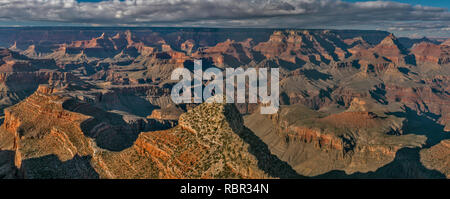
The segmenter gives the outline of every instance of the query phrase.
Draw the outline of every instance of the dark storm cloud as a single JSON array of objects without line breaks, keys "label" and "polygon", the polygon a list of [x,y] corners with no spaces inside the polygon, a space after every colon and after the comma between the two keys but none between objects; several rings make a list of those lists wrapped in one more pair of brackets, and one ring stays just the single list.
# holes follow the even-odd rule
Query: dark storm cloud
[{"label": "dark storm cloud", "polygon": [[[181,26],[252,27],[304,27],[311,28],[333,26],[371,26],[384,27],[388,29],[402,28],[402,24],[421,24],[421,28],[429,29],[446,28],[450,26],[450,14],[447,9],[433,7],[415,6],[409,4],[381,1],[375,1],[351,3],[334,0],[251,0],[246,1],[238,0],[148,0],[106,1],[94,3],[81,3],[74,0],[0,0],[0,20],[4,21],[31,22],[29,23],[50,22],[64,24],[105,25],[158,25]],[[438,27],[431,24],[439,24]],[[411,29],[415,26],[406,27]]]}]

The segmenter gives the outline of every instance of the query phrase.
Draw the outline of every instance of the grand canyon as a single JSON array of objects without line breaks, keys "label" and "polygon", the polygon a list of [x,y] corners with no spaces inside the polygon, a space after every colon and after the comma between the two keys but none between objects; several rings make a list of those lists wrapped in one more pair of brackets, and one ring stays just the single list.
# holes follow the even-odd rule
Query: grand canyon
[{"label": "grand canyon", "polygon": [[[450,39],[439,39],[398,37],[390,32],[374,30],[294,29],[246,28],[162,28],[56,27],[19,27],[15,28],[0,28],[0,107],[1,114],[0,141],[0,178],[11,179],[55,178],[110,179],[153,179],[158,178],[179,179],[241,178],[248,179],[300,178],[450,178]],[[276,114],[264,115],[259,112],[261,104],[242,103],[228,104],[224,103],[174,104],[170,97],[171,88],[177,83],[169,77],[175,68],[186,68],[192,71],[194,60],[202,60],[204,67],[230,68],[280,68],[280,108]]]}]

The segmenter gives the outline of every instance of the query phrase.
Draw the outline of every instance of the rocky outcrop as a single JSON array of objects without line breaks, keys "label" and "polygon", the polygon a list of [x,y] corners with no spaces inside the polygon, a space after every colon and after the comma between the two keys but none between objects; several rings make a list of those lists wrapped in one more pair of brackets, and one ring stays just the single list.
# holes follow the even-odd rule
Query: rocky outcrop
[{"label": "rocky outcrop", "polygon": [[[296,175],[288,166],[277,159],[268,152],[263,145],[258,146],[257,140],[253,140],[251,132],[243,127],[241,116],[233,105],[213,103],[205,103],[180,116],[179,125],[173,129],[162,131],[142,133],[132,147],[119,153],[100,152],[94,157],[93,161],[98,163],[98,168],[103,169],[99,174],[114,178],[257,178],[280,177],[295,177]],[[268,165],[264,165],[270,162],[277,168],[271,170]],[[124,168],[124,164],[133,166]],[[140,172],[145,168],[146,172]]]},{"label": "rocky outcrop", "polygon": [[440,115],[445,115],[448,111],[450,109],[449,94],[445,92],[442,92],[435,88],[431,87],[403,87],[391,85],[387,85],[386,90],[387,91],[386,96],[390,101],[400,102],[410,108],[419,112],[429,112]]},{"label": "rocky outcrop", "polygon": [[189,56],[192,53],[195,46],[195,41],[191,40],[187,40],[181,44],[180,48],[181,50],[186,52]]},{"label": "rocky outcrop", "polygon": [[420,152],[420,155],[421,161],[424,165],[426,168],[437,170],[445,175],[447,179],[450,179],[450,140],[443,140],[438,144],[428,149],[425,149]]},{"label": "rocky outcrop", "polygon": [[72,85],[75,87],[79,86],[79,88],[89,88],[89,84],[87,84],[82,81],[77,77],[72,74],[67,72],[49,71],[38,71],[36,72],[20,72],[0,73],[0,109],[16,104],[30,95],[37,89],[39,84],[47,84],[56,87],[63,88]]},{"label": "rocky outcrop", "polygon": [[338,36],[328,31],[319,32],[290,30],[288,31],[275,31],[270,37],[269,41],[257,44],[253,49],[260,52],[267,58],[279,58],[285,61],[297,64],[301,64],[303,62],[314,62],[312,63],[336,61],[343,59],[349,55],[347,49],[342,47],[344,43]]},{"label": "rocky outcrop", "polygon": [[48,59],[32,59],[15,52],[5,49],[0,49],[0,109],[10,106],[22,100],[34,92],[37,88],[39,84],[48,84],[57,87],[65,87],[71,84],[86,88],[88,85],[69,72],[61,72],[59,68],[57,68],[55,61]]},{"label": "rocky outcrop", "polygon": [[299,174],[309,176],[317,176],[335,170],[342,170],[348,174],[373,171],[393,161],[397,151],[404,147],[415,147],[423,145],[426,139],[425,137],[411,135],[399,136],[387,135],[392,132],[401,131],[402,125],[401,119],[392,117],[380,117],[370,112],[344,112],[325,116],[300,105],[292,105],[281,109],[278,114],[269,117],[261,115],[257,112],[245,118],[245,124],[259,137],[268,144],[270,150],[282,160],[287,161]]},{"label": "rocky outcrop", "polygon": [[439,45],[431,43],[423,42],[422,43],[414,45],[412,48],[411,52],[415,55],[417,61],[421,62],[430,63],[441,65],[447,64],[450,63],[450,46],[444,44]]},{"label": "rocky outcrop", "polygon": [[147,116],[147,118],[159,120],[170,120],[177,121],[183,112],[182,110],[176,107],[175,106],[175,105],[170,104],[160,109],[156,109],[152,111],[151,115]]},{"label": "rocky outcrop", "polygon": [[253,43],[251,39],[247,39],[246,41],[240,42],[233,41],[228,39],[224,42],[218,43],[216,46],[198,49],[198,51],[193,54],[193,57],[204,58],[211,58],[215,65],[222,67],[226,65],[230,67],[237,67],[248,64],[253,60],[259,61],[260,57],[254,52],[253,52],[251,48]]},{"label": "rocky outcrop", "polygon": [[0,47],[0,72],[31,72],[36,71],[42,69],[57,69],[57,67],[54,61],[55,60],[47,59],[31,59],[16,52],[12,51],[8,49],[1,49]]},{"label": "rocky outcrop", "polygon": [[392,34],[388,36],[377,45],[371,49],[370,50],[380,56],[384,57],[390,61],[397,64],[404,63],[405,63],[405,55],[407,54],[407,50],[402,46],[396,37]]},{"label": "rocky outcrop", "polygon": [[[203,104],[181,115],[180,123],[177,127],[164,131],[142,133],[138,136],[130,147],[119,151],[111,151],[103,138],[113,139],[120,132],[114,132],[114,126],[105,120],[101,121],[101,116],[96,108],[89,105],[78,102],[49,86],[40,86],[35,93],[20,103],[5,110],[5,120],[0,129],[1,150],[10,150],[14,152],[14,164],[19,172],[13,177],[22,178],[200,178],[250,178],[293,177],[297,175],[289,166],[273,156],[268,151],[258,140],[254,140],[252,132],[243,127],[241,115],[233,105],[225,104]],[[276,165],[276,169],[269,168]],[[122,130],[122,134],[127,132]]]},{"label": "rocky outcrop", "polygon": [[[5,110],[5,120],[2,126],[0,127],[2,136],[12,138],[1,141],[13,140],[10,150],[15,151],[15,166],[19,169],[19,173],[17,177],[32,178],[38,178],[79,177],[93,177],[88,175],[83,168],[77,168],[78,163],[60,171],[50,171],[55,175],[45,176],[47,171],[41,171],[43,164],[54,164],[69,161],[75,158],[75,156],[87,156],[93,152],[90,140],[84,136],[81,123],[89,118],[88,116],[64,110],[62,105],[66,98],[51,94],[54,90],[48,87],[40,87],[35,93],[22,102]],[[45,162],[41,162],[43,157],[51,158],[51,161]],[[59,173],[70,171],[67,169],[74,169],[74,173]]]}]

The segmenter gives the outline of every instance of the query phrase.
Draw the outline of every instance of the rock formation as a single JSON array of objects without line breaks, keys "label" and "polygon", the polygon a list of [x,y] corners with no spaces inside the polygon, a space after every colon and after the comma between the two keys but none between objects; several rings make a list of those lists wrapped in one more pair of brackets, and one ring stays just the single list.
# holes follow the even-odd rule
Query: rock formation
[{"label": "rock formation", "polygon": [[[18,171],[15,177],[20,178],[150,178],[250,178],[293,177],[297,176],[289,166],[270,154],[261,142],[253,139],[253,133],[244,127],[242,118],[234,105],[213,103],[203,104],[181,115],[179,125],[169,130],[141,133],[129,147],[117,152],[106,149],[105,144],[115,144],[113,139],[126,131],[119,132],[114,130],[111,123],[101,122],[90,125],[93,121],[101,119],[96,115],[91,116],[85,115],[94,109],[87,104],[74,104],[73,99],[48,86],[40,86],[35,93],[20,103],[5,110],[5,120],[0,129],[0,150],[14,151],[14,164]],[[122,135],[120,140],[124,142],[127,135]],[[271,168],[276,165],[276,170]]]},{"label": "rock formation", "polygon": [[421,162],[428,168],[437,170],[443,173],[448,178],[450,178],[450,155],[449,157],[450,151],[450,140],[443,140],[438,144],[428,149],[425,149],[421,151]]}]

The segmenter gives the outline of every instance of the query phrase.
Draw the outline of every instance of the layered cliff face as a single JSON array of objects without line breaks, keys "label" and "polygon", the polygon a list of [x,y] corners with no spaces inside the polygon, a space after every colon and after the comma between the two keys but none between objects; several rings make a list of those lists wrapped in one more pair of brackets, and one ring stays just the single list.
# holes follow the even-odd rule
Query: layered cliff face
[{"label": "layered cliff face", "polygon": [[327,31],[319,32],[321,33],[306,31],[275,31],[267,42],[261,42],[254,47],[254,50],[261,52],[266,58],[278,58],[293,63],[300,64],[303,62],[316,62],[314,63],[323,62],[338,61],[346,58],[349,54],[345,47],[343,48],[344,43],[340,37],[332,32]]},{"label": "layered cliff face", "polygon": [[91,141],[84,136],[80,123],[90,118],[88,116],[64,110],[62,104],[66,99],[60,96],[50,94],[56,91],[48,87],[40,87],[35,93],[20,103],[5,110],[5,120],[1,128],[1,136],[8,139],[2,139],[2,150],[9,150],[14,151],[14,162],[19,171],[16,177],[33,178],[91,178],[95,175],[89,171],[87,162],[83,161],[79,162],[75,159],[87,156],[93,152]]},{"label": "layered cliff face", "polygon": [[440,44],[442,45],[437,45],[432,43],[422,42],[422,43],[414,45],[412,48],[411,52],[415,55],[416,59],[417,60],[423,63],[430,63],[437,64],[441,65],[450,63],[450,46],[445,43]]},{"label": "layered cliff face", "polygon": [[[414,135],[402,135],[403,119],[392,116],[380,116],[372,112],[363,111],[363,107],[353,107],[346,112],[328,115],[311,110],[301,105],[283,106],[277,115],[265,116],[255,113],[245,118],[245,124],[260,137],[263,141],[267,143],[271,151],[281,159],[288,162],[299,174],[310,176],[326,175],[333,170],[342,170],[348,175],[358,172],[364,173],[374,171],[393,161],[399,149],[406,147],[414,148],[422,146],[426,142],[426,137]],[[353,102],[353,106],[362,106],[366,103]],[[370,109],[370,105],[365,107]]]},{"label": "layered cliff face", "polygon": [[[0,135],[1,139],[0,146],[1,151],[12,151],[14,158],[13,177],[20,178],[259,178],[282,177],[296,177],[297,175],[288,165],[269,153],[264,144],[255,138],[254,134],[243,126],[243,120],[234,105],[213,103],[209,104],[203,104],[181,115],[179,125],[169,130],[141,133],[129,147],[114,151],[107,148],[114,142],[108,142],[103,139],[113,139],[126,131],[114,131],[113,124],[106,121],[90,124],[96,120],[104,119],[104,115],[95,114],[87,116],[94,108],[86,104],[76,104],[71,97],[66,97],[59,91],[47,86],[40,86],[36,92],[22,102],[5,110],[5,120],[1,128]],[[8,164],[4,163],[2,173],[6,173]],[[3,161],[8,161],[6,153]],[[125,141],[123,135],[120,140]]]},{"label": "layered cliff face", "polygon": [[[109,178],[229,178],[267,178],[280,177],[285,178],[300,177],[288,165],[277,158],[269,152],[264,143],[257,139],[254,134],[243,126],[243,120],[234,105],[217,103],[204,103],[180,116],[179,125],[174,128],[164,131],[142,133],[131,148],[118,153],[100,152],[95,156],[93,161],[100,167],[100,175]],[[124,168],[125,165],[132,165],[131,168]],[[147,172],[139,172],[145,170]]]},{"label": "layered cliff face", "polygon": [[415,56],[408,51],[392,33],[386,37],[378,44],[372,46],[360,38],[346,40],[346,43],[350,45],[351,48],[349,50],[352,54],[348,59],[343,61],[343,63],[347,63],[347,65],[353,66],[357,66],[365,74],[373,74],[379,76],[388,75],[399,66],[415,66],[417,61]]},{"label": "layered cliff face", "polygon": [[70,84],[77,85],[81,88],[84,87],[89,87],[89,85],[83,82],[76,76],[69,72],[60,71],[56,65],[55,60],[43,59],[32,59],[18,53],[5,49],[0,49],[0,109],[13,105],[22,100],[31,94],[37,89],[39,84],[47,84],[59,87],[64,87]]},{"label": "layered cliff face", "polygon": [[[238,112],[233,106],[221,104],[203,104],[180,116],[179,126],[166,131],[142,133],[131,148],[118,153],[101,152],[94,156],[94,161],[98,162],[104,171],[100,174],[106,177],[117,178],[265,178],[270,177],[258,167],[258,160],[249,150],[250,146],[239,136],[245,133],[243,128],[242,121]],[[140,172],[146,167],[147,172]],[[124,166],[132,164],[131,168]]]},{"label": "layered cliff face", "polygon": [[1,136],[0,150],[13,151],[15,167],[18,171],[15,177],[20,178],[99,178],[98,172],[94,170],[90,160],[96,151],[101,150],[120,151],[131,146],[136,139],[141,128],[146,128],[141,125],[137,125],[131,121],[127,121],[120,115],[100,109],[91,104],[76,99],[69,95],[66,90],[43,85],[38,88],[36,92],[18,104],[5,109],[5,119],[1,128]]},{"label": "layered cliff face", "polygon": [[370,50],[378,55],[383,57],[396,64],[405,63],[405,55],[408,53],[406,49],[402,46],[396,37],[392,34],[390,34],[377,45],[371,49]]},{"label": "layered cliff face", "polygon": [[253,48],[254,43],[251,38],[241,42],[229,40],[219,43],[215,46],[211,47],[201,48],[192,55],[193,57],[202,58],[211,58],[214,64],[220,67],[226,67],[224,66],[233,67],[237,67],[248,64],[252,61],[258,61],[262,58],[261,55],[251,50],[252,46]]},{"label": "layered cliff face", "polygon": [[55,60],[47,59],[32,59],[17,52],[12,51],[8,49],[6,49],[0,48],[0,72],[2,73],[15,72],[30,72],[37,71],[41,69],[57,69],[57,67],[54,61]]}]

